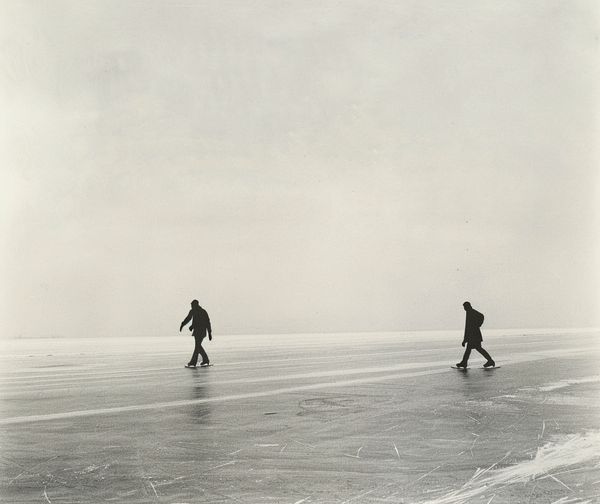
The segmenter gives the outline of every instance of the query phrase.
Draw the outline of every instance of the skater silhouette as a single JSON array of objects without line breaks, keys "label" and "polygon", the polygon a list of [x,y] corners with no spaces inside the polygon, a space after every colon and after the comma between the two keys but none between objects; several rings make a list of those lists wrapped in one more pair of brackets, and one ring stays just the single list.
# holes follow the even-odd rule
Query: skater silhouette
[{"label": "skater silhouette", "polygon": [[466,313],[466,318],[464,336],[462,346],[466,348],[461,362],[457,363],[455,367],[462,368],[466,368],[471,351],[476,350],[487,360],[483,367],[495,367],[495,363],[489,354],[481,345],[483,339],[480,328],[484,320],[484,315],[473,308],[469,302],[464,302],[463,306]]},{"label": "skater silhouette", "polygon": [[212,332],[210,320],[208,314],[199,304],[198,300],[193,300],[191,303],[191,310],[181,324],[180,328],[180,332],[185,325],[192,321],[192,325],[189,328],[193,335],[195,340],[195,348],[189,363],[184,367],[195,368],[197,364],[198,354],[202,356],[201,366],[209,366],[209,358],[202,346],[202,342],[208,333],[209,340],[212,340]]}]

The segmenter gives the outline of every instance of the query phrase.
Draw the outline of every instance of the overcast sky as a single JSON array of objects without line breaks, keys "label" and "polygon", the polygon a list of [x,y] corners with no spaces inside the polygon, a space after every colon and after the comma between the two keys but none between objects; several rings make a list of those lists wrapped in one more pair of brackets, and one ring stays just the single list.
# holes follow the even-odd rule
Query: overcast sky
[{"label": "overcast sky", "polygon": [[208,310],[218,333],[402,330],[459,328],[465,319],[461,304],[466,299],[486,314],[486,327],[578,327],[600,325],[599,98],[599,4],[594,1],[221,1],[2,2],[0,19],[2,276],[2,335],[169,335],[176,332],[194,297]]}]

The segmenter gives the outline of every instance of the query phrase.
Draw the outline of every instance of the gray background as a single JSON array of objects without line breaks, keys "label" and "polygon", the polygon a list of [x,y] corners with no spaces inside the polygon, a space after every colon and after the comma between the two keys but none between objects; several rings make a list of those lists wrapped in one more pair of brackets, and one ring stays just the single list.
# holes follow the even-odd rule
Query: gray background
[{"label": "gray background", "polygon": [[75,336],[166,335],[176,331],[194,297],[209,310],[218,333],[457,328],[463,323],[462,301],[468,299],[486,315],[486,327],[580,327],[600,324],[598,170],[599,3],[592,1],[315,2],[303,1],[123,2],[0,2],[1,176],[1,336]]}]

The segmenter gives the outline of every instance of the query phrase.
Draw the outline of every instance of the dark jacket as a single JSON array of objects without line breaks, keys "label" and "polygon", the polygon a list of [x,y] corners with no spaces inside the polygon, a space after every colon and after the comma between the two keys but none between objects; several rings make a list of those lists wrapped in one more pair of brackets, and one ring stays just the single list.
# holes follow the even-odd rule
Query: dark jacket
[{"label": "dark jacket", "polygon": [[483,323],[484,319],[484,315],[476,310],[472,308],[466,311],[466,318],[464,336],[463,341],[468,343],[477,345],[481,343],[483,338],[481,333],[480,328]]},{"label": "dark jacket", "polygon": [[193,330],[193,336],[205,337],[207,330],[210,337],[212,336],[212,332],[210,320],[208,314],[202,307],[198,306],[197,308],[192,308],[184,320],[181,325],[183,327],[192,320],[192,325],[190,326],[190,330]]}]

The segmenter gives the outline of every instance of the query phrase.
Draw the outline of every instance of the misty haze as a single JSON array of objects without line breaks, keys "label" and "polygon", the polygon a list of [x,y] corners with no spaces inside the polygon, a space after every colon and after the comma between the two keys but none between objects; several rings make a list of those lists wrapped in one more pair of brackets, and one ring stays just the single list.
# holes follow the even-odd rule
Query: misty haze
[{"label": "misty haze", "polygon": [[27,0],[0,4],[0,220],[2,284],[0,291],[0,499],[10,503],[125,502],[429,503],[446,504],[524,502],[588,504],[598,499],[600,472],[600,365],[599,57],[600,7],[595,1],[297,1]]}]

